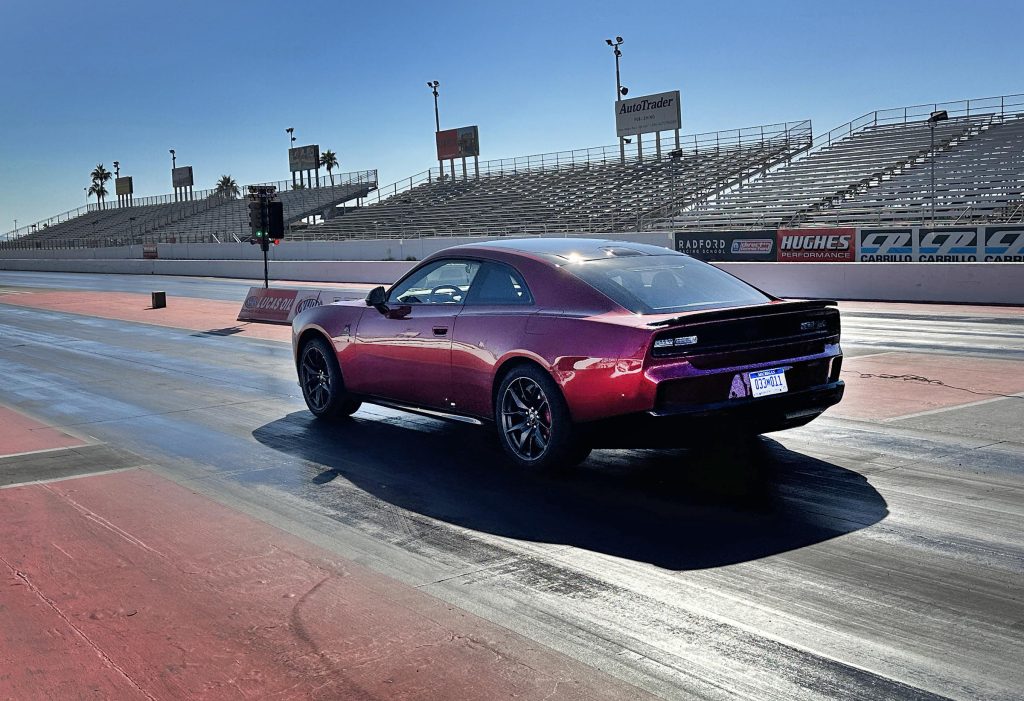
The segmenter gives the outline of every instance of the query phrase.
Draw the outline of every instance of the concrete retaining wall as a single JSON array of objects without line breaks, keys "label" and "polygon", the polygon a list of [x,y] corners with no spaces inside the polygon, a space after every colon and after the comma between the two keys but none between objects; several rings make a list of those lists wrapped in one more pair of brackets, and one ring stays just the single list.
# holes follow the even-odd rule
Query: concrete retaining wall
[{"label": "concrete retaining wall", "polygon": [[[767,291],[783,297],[831,298],[849,300],[908,301],[1024,305],[1024,264],[1013,263],[718,263],[722,268]],[[54,251],[30,251],[47,256],[0,257],[0,269],[63,272],[149,274],[262,279],[263,268],[258,249],[247,244],[160,244],[160,260],[143,260],[140,247],[77,250],[78,257],[52,258]],[[322,282],[390,283],[417,263],[401,260],[381,261],[379,253],[390,251],[422,258],[435,250],[480,239],[427,239],[409,242],[414,254],[400,241],[296,242],[274,248],[270,269],[271,279]],[[616,234],[616,238],[671,246],[668,234]],[[361,254],[378,260],[361,261],[341,256]],[[202,258],[176,258],[189,254],[203,254]],[[321,258],[295,259],[301,255],[321,255]],[[231,254],[245,258],[223,259]]]}]

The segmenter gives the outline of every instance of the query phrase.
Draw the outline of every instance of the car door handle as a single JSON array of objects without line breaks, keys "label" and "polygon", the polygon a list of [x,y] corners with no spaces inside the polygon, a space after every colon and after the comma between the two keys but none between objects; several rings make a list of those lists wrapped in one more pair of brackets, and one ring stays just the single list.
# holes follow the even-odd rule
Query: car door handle
[{"label": "car door handle", "polygon": [[435,336],[445,336],[448,331],[448,327],[438,326],[433,327],[433,332]]}]

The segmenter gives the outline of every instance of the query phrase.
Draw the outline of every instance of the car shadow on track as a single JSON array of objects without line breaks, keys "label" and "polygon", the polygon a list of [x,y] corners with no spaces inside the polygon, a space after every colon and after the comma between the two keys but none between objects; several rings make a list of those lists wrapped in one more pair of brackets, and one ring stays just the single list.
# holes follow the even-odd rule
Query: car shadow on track
[{"label": "car shadow on track", "polygon": [[301,460],[306,469],[302,487],[323,508],[334,510],[342,521],[355,505],[331,486],[340,477],[371,496],[414,513],[476,531],[527,541],[563,544],[677,570],[707,568],[753,560],[822,542],[872,525],[888,515],[886,502],[861,474],[791,450],[764,436],[747,446],[718,446],[689,450],[598,450],[577,470],[557,476],[523,473],[505,463],[490,430],[398,414],[384,418],[366,417],[365,412],[336,423],[317,422],[307,412],[297,412],[256,429],[252,434],[261,444]]}]

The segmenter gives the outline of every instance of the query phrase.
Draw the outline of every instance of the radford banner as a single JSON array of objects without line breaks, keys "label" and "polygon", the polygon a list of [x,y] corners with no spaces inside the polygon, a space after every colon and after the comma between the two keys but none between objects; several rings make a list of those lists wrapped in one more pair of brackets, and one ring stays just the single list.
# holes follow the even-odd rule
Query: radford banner
[{"label": "radford banner", "polygon": [[251,287],[237,318],[238,321],[252,321],[287,324],[291,322],[297,314],[311,307],[320,306],[321,289],[269,289],[261,287]]},{"label": "radford banner", "polygon": [[768,230],[722,231],[701,233],[675,232],[675,247],[678,251],[706,261],[775,261],[776,229]]}]

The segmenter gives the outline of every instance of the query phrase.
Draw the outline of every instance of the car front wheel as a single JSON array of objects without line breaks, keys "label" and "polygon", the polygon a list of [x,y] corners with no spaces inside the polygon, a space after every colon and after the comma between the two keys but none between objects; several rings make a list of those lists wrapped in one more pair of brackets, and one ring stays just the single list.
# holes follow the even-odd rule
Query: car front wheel
[{"label": "car front wheel", "polygon": [[524,365],[513,369],[505,376],[497,392],[495,404],[495,419],[501,445],[512,462],[521,467],[533,470],[553,470],[570,468],[583,461],[591,451],[579,439],[566,404],[557,385],[548,373],[537,367]]},{"label": "car front wheel", "polygon": [[299,380],[305,402],[311,413],[318,418],[335,418],[350,415],[359,409],[361,402],[346,392],[335,353],[326,341],[320,338],[315,338],[304,345],[300,354],[299,367]]}]

